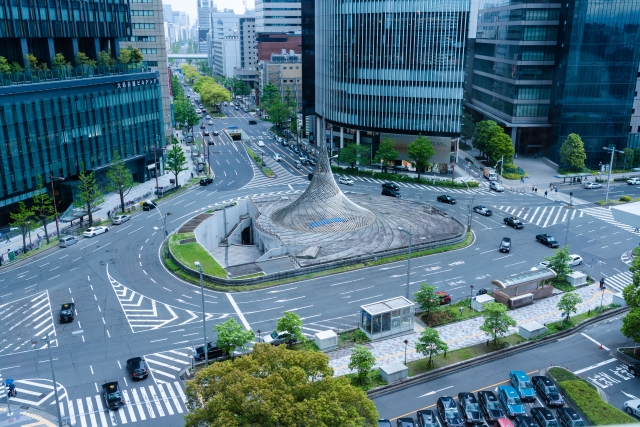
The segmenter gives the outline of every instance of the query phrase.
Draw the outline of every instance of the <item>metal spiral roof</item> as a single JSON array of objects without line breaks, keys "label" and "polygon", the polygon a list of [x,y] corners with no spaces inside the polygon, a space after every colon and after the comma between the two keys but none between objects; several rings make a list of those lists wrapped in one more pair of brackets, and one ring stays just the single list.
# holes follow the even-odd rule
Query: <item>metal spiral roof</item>
[{"label": "metal spiral roof", "polygon": [[321,233],[332,233],[356,230],[372,224],[376,219],[375,214],[368,210],[354,203],[345,196],[336,183],[332,172],[324,143],[320,143],[318,148],[316,169],[312,181],[304,193],[292,203],[274,212],[271,216],[271,220],[276,224],[288,229],[304,232]]}]

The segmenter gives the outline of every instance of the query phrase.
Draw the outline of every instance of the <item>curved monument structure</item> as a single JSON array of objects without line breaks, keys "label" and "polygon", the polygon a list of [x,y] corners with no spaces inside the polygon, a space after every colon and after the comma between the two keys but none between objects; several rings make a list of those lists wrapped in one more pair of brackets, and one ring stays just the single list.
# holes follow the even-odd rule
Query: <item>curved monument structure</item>
[{"label": "curved monument structure", "polygon": [[272,222],[284,228],[301,232],[320,233],[333,233],[353,231],[371,225],[376,219],[376,214],[354,203],[345,196],[336,183],[331,170],[325,144],[321,143],[318,148],[317,164],[314,176],[310,184],[302,195],[292,203],[273,212],[270,218]]}]

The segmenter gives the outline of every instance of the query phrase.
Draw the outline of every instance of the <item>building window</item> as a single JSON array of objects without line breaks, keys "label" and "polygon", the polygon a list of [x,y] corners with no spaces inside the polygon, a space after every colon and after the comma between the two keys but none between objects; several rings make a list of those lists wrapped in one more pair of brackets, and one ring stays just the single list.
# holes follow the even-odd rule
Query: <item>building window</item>
[{"label": "building window", "polygon": [[156,40],[156,36],[131,36],[133,37],[129,37],[129,41],[140,42],[155,42]]},{"label": "building window", "polygon": [[149,66],[156,66],[157,68],[158,64],[158,61],[146,61],[148,67]]},{"label": "building window", "polygon": [[155,24],[153,23],[133,23],[133,29],[155,29]]},{"label": "building window", "polygon": [[131,16],[152,16],[154,15],[154,11],[152,10],[131,10]]}]

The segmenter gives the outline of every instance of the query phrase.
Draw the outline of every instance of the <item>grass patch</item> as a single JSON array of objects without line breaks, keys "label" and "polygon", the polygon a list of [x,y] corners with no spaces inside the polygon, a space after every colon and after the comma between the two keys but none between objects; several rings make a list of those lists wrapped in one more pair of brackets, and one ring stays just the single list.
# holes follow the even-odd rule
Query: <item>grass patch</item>
[{"label": "grass patch", "polygon": [[262,169],[263,173],[268,177],[275,177],[275,175],[273,171],[269,168],[265,166],[263,166]]},{"label": "grass patch", "polygon": [[603,400],[594,386],[583,379],[562,368],[554,367],[549,369],[549,373],[558,383],[563,392],[567,395],[594,425],[604,425],[627,424],[636,423],[636,420],[622,411],[610,405]]},{"label": "grass patch", "polygon": [[[420,314],[419,318],[423,323],[429,327],[433,327],[481,316],[483,314],[475,310],[471,310],[470,305],[470,299],[468,298],[445,306],[441,306],[441,309],[429,316],[425,313]],[[460,308],[464,309],[461,313]]]},{"label": "grass patch", "polygon": [[253,150],[246,146],[245,147],[245,148],[248,153],[258,165],[261,165],[262,161],[262,160],[261,156],[257,155]]},{"label": "grass patch", "polygon": [[548,330],[547,334],[540,335],[534,339],[539,339],[547,335],[563,331],[568,329],[582,322],[583,321],[596,316],[601,313],[614,308],[614,305],[606,305],[601,308],[596,306],[596,309],[583,313],[578,314],[570,317],[568,322],[564,319],[559,321],[545,324]]},{"label": "grass patch", "polygon": [[428,358],[408,362],[408,371],[410,376],[427,372],[479,356],[491,353],[528,341],[516,334],[513,334],[500,339],[496,345],[489,341],[489,345],[485,344],[479,344],[472,346],[455,350],[432,357],[432,365],[428,364]]},{"label": "grass patch", "polygon": [[355,329],[355,330],[347,332],[343,332],[338,334],[338,348],[347,348],[352,346],[358,344],[366,343],[371,341],[366,335],[366,334],[359,329]]},{"label": "grass patch", "polygon": [[[26,253],[22,253],[15,256],[14,261],[10,262],[6,261],[3,265],[9,265],[14,262],[20,260],[25,259],[38,254],[51,247],[58,246],[59,242],[58,237],[50,237],[48,245],[43,237],[43,243],[37,248],[31,249]],[[21,250],[24,247],[20,246],[20,247]],[[27,246],[28,244],[28,238],[27,240]]]},{"label": "grass patch", "polygon": [[632,358],[632,359],[640,361],[640,353],[635,353],[633,348],[623,348],[619,350],[624,354]]},{"label": "grass patch", "polygon": [[640,201],[640,197],[636,198],[632,198],[629,196],[623,196],[618,200],[609,199],[609,201],[605,203],[605,200],[599,200],[594,202],[594,204],[601,206],[611,205],[615,205],[628,203]]},{"label": "grass patch", "polygon": [[260,277],[266,275],[262,272],[258,272],[260,273],[255,273],[247,275],[237,277],[231,278],[235,280],[254,278],[252,277]]},{"label": "grass patch", "polygon": [[575,290],[576,288],[568,282],[565,280],[560,280],[556,278],[552,280],[552,285],[557,289],[561,290],[565,292],[570,292]]},{"label": "grass patch", "polygon": [[195,261],[199,261],[202,267],[203,273],[216,277],[227,278],[227,272],[216,261],[211,255],[203,246],[196,242],[184,244],[180,245],[179,241],[183,239],[193,237],[194,233],[184,233],[182,234],[175,234],[171,235],[169,245],[174,256],[183,264],[189,266],[193,266]]},{"label": "grass patch", "polygon": [[381,375],[378,369],[375,369],[368,372],[367,376],[362,380],[358,377],[356,373],[346,374],[345,377],[349,379],[352,385],[365,391],[381,386],[388,384],[383,380]]}]

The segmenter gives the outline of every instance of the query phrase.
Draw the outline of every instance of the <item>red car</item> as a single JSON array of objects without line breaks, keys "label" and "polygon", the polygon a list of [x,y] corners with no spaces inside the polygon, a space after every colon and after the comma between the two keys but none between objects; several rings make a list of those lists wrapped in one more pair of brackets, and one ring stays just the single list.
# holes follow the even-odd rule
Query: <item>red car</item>
[{"label": "red car", "polygon": [[451,303],[451,298],[449,294],[447,292],[443,291],[439,291],[434,293],[440,298],[440,305],[445,305]]}]

